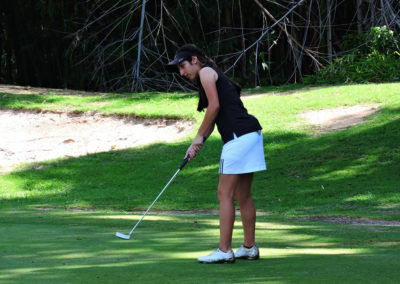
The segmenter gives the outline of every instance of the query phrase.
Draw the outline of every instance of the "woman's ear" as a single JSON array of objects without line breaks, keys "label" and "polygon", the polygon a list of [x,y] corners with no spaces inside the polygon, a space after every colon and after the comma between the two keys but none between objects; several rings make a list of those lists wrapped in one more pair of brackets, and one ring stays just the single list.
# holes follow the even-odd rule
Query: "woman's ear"
[{"label": "woman's ear", "polygon": [[197,56],[192,56],[192,64],[196,64],[198,61],[198,60]]}]

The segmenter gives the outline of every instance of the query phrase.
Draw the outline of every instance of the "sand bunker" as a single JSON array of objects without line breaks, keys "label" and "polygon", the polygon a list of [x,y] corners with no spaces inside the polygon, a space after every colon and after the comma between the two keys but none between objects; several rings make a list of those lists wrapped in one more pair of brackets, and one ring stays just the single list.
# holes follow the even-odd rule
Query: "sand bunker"
[{"label": "sand bunker", "polygon": [[8,110],[0,110],[0,171],[10,169],[13,165],[23,162],[34,162],[63,157],[76,157],[98,152],[122,149],[157,142],[168,142],[188,136],[194,124],[189,121],[165,120],[142,120],[131,118],[107,117],[97,114],[40,113]]},{"label": "sand bunker", "polygon": [[[189,121],[167,120],[142,120],[131,118],[107,117],[94,113],[79,114],[57,113],[36,113],[24,111],[0,110],[0,171],[6,171],[12,169],[17,164],[23,162],[34,162],[63,157],[76,157],[94,153],[121,149],[158,142],[169,142],[186,136],[193,130],[193,122]],[[363,122],[365,118],[375,113],[378,109],[377,105],[358,105],[350,107],[344,107],[312,111],[300,115],[317,128],[320,133],[324,133],[344,129],[350,126]],[[52,91],[61,95],[98,95],[100,94],[80,91],[38,88],[7,85],[0,85],[0,92],[19,94],[32,94],[39,95]]]},{"label": "sand bunker", "polygon": [[376,113],[378,109],[378,105],[369,105],[367,106],[359,105],[348,107],[340,107],[336,108],[326,109],[315,111],[310,111],[299,115],[306,119],[308,123],[317,126],[321,132],[328,132],[345,129],[347,127],[361,123],[368,117]]}]

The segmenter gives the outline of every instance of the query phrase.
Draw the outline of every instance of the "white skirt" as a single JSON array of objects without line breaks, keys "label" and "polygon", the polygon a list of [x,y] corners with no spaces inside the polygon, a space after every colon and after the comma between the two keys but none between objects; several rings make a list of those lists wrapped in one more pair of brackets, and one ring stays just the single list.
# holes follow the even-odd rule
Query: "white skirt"
[{"label": "white skirt", "polygon": [[259,171],[266,170],[266,166],[264,154],[263,141],[263,137],[261,131],[258,131],[250,133],[237,137],[234,133],[234,139],[224,144],[221,155],[219,171],[220,174],[241,174]]}]

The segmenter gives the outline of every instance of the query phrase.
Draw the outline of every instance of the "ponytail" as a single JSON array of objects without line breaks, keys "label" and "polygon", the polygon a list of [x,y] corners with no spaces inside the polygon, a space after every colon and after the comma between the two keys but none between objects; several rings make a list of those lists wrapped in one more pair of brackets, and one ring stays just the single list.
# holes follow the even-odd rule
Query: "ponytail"
[{"label": "ponytail", "polygon": [[[187,60],[191,62],[191,56],[197,56],[198,59],[202,64],[214,67],[215,68],[219,69],[215,62],[209,57],[205,55],[205,53],[199,48],[196,45],[192,44],[186,44],[182,46],[176,51],[176,55],[179,54],[184,54],[187,58]],[[230,79],[225,75],[224,76],[234,85],[236,92],[240,95],[242,89],[241,88],[237,83]]]}]

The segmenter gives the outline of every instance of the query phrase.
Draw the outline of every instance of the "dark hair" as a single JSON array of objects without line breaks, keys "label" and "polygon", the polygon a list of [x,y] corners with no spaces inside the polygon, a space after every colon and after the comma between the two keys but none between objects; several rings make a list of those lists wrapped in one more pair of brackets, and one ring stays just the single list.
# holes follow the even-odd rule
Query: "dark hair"
[{"label": "dark hair", "polygon": [[[210,65],[214,67],[215,68],[219,69],[218,67],[213,60],[209,57],[205,55],[205,54],[200,48],[193,44],[186,44],[182,46],[176,51],[176,54],[181,53],[191,55],[184,59],[187,59],[190,63],[192,60],[191,56],[197,56],[198,60],[202,63],[206,65]],[[225,75],[224,75],[235,87],[236,90],[240,95],[241,91],[241,87],[235,82],[230,79]]]},{"label": "dark hair", "polygon": [[197,56],[197,57],[201,63],[209,65],[213,65],[212,66],[217,68],[217,66],[213,60],[209,57],[205,55],[205,54],[200,48],[193,44],[186,44],[182,46],[176,51],[176,54],[181,53],[188,54],[192,55],[185,59],[191,62],[191,56]]}]

